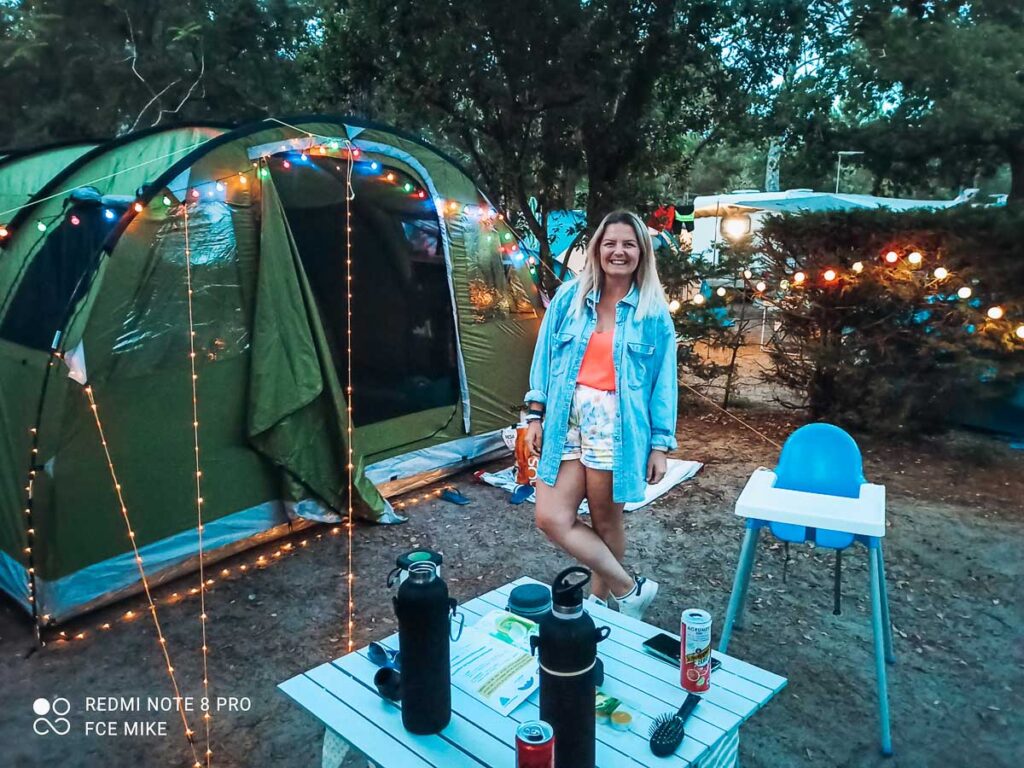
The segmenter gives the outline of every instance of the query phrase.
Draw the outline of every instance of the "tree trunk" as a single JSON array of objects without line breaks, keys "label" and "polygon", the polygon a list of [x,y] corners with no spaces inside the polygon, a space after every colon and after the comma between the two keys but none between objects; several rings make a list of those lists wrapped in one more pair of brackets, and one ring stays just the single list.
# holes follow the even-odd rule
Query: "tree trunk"
[{"label": "tree trunk", "polygon": [[771,139],[767,154],[764,187],[764,192],[776,192],[780,191],[780,166],[785,144],[785,138],[782,136],[778,136]]},{"label": "tree trunk", "polygon": [[1008,203],[1020,204],[1024,203],[1024,141],[1019,141],[1009,149],[1009,159],[1011,175],[1011,187],[1008,199]]}]

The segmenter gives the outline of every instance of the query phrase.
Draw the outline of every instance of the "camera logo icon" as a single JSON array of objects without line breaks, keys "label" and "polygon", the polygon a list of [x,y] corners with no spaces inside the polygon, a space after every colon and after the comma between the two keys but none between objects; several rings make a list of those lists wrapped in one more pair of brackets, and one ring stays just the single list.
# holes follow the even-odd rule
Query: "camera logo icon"
[{"label": "camera logo icon", "polygon": [[40,736],[51,734],[62,736],[68,734],[71,727],[70,720],[65,716],[69,714],[71,707],[70,703],[66,698],[56,697],[51,700],[44,698],[38,698],[33,702],[32,709],[36,717],[33,723],[33,731]]}]

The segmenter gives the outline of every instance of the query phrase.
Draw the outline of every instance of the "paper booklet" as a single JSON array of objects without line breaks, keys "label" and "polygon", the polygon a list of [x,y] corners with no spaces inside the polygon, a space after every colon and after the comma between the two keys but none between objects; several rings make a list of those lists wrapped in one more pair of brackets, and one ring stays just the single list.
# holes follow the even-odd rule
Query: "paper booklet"
[{"label": "paper booklet", "polygon": [[530,653],[530,636],[537,634],[538,626],[535,622],[504,611],[495,610],[480,619],[474,626],[466,628],[458,642],[451,644],[451,672],[453,685],[506,716],[527,699],[539,686],[538,661]]}]

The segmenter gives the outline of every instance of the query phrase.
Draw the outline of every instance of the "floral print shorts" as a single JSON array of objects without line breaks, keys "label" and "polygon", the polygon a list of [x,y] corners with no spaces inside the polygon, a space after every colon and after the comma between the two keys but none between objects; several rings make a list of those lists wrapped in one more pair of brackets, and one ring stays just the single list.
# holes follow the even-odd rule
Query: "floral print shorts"
[{"label": "floral print shorts", "polygon": [[600,390],[578,384],[575,389],[569,417],[568,430],[562,453],[562,460],[578,460],[586,467],[597,470],[611,471],[613,467],[615,422],[617,410],[617,392]]}]

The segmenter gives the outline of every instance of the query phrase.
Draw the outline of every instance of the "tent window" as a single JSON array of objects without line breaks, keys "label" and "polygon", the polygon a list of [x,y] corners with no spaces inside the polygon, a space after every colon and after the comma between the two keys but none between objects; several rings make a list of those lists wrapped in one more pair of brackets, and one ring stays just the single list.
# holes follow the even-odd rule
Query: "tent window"
[{"label": "tent window", "polygon": [[[352,209],[353,343],[353,417],[357,426],[442,407],[456,407],[460,397],[453,313],[437,212],[421,182],[398,168],[374,168],[367,161],[354,164]],[[310,158],[283,168],[283,158],[272,158],[270,167],[332,347],[340,379],[346,379],[346,224],[344,166],[332,158]]]},{"label": "tent window", "polygon": [[103,214],[106,209],[96,206],[81,206],[49,231],[44,242],[32,259],[6,310],[0,330],[0,338],[35,349],[49,350],[56,334],[64,325],[73,306],[85,293],[99,259],[102,244],[122,212],[115,209],[113,218]]}]

